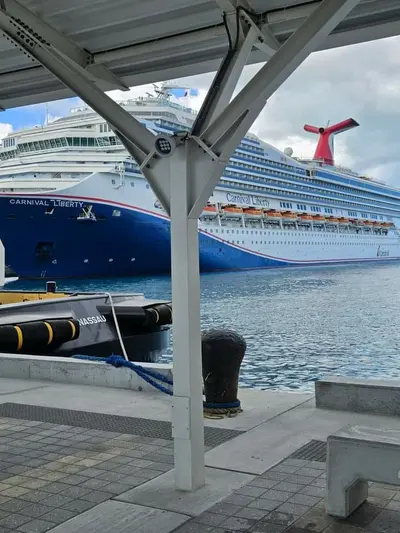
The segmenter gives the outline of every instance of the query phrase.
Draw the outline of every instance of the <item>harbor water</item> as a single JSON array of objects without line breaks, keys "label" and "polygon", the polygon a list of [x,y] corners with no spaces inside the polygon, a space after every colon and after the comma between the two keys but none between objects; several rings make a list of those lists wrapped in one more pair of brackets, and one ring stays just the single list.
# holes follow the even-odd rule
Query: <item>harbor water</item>
[{"label": "harbor water", "polygon": [[[312,391],[314,380],[330,375],[340,375],[364,378],[400,378],[400,373],[400,264],[388,264],[284,269],[208,274],[201,275],[201,305],[202,329],[217,328],[231,328],[246,337],[247,350],[241,373],[240,386],[265,389]],[[171,299],[171,282],[169,277],[140,277],[132,278],[57,281],[58,290],[79,291],[142,292],[149,298]],[[9,289],[44,289],[45,281],[20,281],[8,285]],[[163,358],[171,360],[172,348]]]}]

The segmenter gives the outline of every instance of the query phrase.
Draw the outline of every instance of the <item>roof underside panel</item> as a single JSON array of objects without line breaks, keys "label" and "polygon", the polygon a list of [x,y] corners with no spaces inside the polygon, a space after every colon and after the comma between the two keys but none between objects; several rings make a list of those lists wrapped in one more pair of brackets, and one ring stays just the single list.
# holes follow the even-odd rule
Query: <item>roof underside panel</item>
[{"label": "roof underside panel", "polygon": [[[228,46],[228,38],[223,22],[221,9],[215,0],[62,0],[18,0],[19,4],[29,10],[80,49],[92,55],[95,63],[103,65],[125,85],[131,86],[207,72],[216,70]],[[15,45],[0,30],[0,107],[7,108],[69,97],[73,94],[67,89],[43,67]],[[400,34],[400,0],[362,0],[359,4],[324,43],[321,49],[336,47]],[[248,0],[249,4],[255,15],[268,24],[268,28],[281,44],[288,39],[316,6],[320,2],[295,0]],[[18,7],[17,0],[2,0],[5,4],[7,13],[13,14]],[[253,64],[265,60],[265,56],[255,48],[250,60]],[[99,82],[103,89],[111,89]]]}]

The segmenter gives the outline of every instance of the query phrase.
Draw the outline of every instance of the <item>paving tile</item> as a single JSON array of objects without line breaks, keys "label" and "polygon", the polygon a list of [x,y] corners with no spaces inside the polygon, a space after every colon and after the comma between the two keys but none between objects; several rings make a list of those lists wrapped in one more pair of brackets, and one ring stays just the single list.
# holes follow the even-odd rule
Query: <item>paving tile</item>
[{"label": "paving tile", "polygon": [[47,485],[43,488],[43,491],[51,493],[57,493],[62,491],[70,487],[71,486],[62,482],[55,482]]},{"label": "paving tile", "polygon": [[82,513],[87,510],[93,507],[98,504],[95,502],[91,502],[84,500],[76,499],[74,500],[69,502],[64,505],[62,505],[62,508],[71,511],[77,511],[80,513]]},{"label": "paving tile", "polygon": [[60,495],[70,497],[74,499],[79,498],[88,493],[91,491],[89,488],[85,488],[81,486],[69,486],[69,487],[63,490],[59,493]]},{"label": "paving tile", "polygon": [[296,472],[296,475],[311,477],[318,477],[320,476],[325,472],[318,469],[306,467],[303,467]]},{"label": "paving tile", "polygon": [[101,488],[109,484],[109,482],[107,481],[95,478],[91,478],[76,487],[90,490],[102,489]]},{"label": "paving tile", "polygon": [[30,489],[17,486],[15,486],[8,489],[1,491],[0,495],[2,496],[19,497],[23,496],[25,494],[30,491]]},{"label": "paving tile", "polygon": [[209,512],[204,512],[199,516],[195,518],[194,519],[195,522],[209,526],[218,526],[224,522],[226,521],[226,516],[222,514],[213,513]]},{"label": "paving tile", "polygon": [[30,505],[30,502],[25,501],[23,500],[15,499],[11,499],[7,501],[0,504],[0,511],[8,513],[8,514],[17,513],[22,509]]},{"label": "paving tile", "polygon": [[267,490],[263,495],[263,499],[264,498],[271,500],[275,500],[278,501],[283,502],[287,501],[289,498],[293,497],[293,493],[289,492],[281,491],[273,489],[269,489],[271,490]]},{"label": "paving tile", "polygon": [[19,527],[25,523],[31,521],[31,518],[28,517],[21,514],[15,513],[16,514],[11,514],[4,518],[0,519],[0,527],[14,529]]},{"label": "paving tile", "polygon": [[62,483],[70,485],[78,485],[82,483],[88,479],[88,477],[84,477],[83,475],[70,475],[66,477],[63,477],[62,482]]},{"label": "paving tile", "polygon": [[259,477],[261,477],[265,479],[275,480],[278,481],[282,481],[292,475],[292,474],[285,473],[279,472],[268,471],[266,472]]},{"label": "paving tile", "polygon": [[316,504],[321,501],[322,497],[318,497],[306,495],[304,494],[297,493],[293,495],[292,495],[290,499],[287,501],[290,503],[296,503],[310,507],[314,506]]},{"label": "paving tile", "polygon": [[78,511],[69,511],[64,509],[56,508],[41,516],[41,519],[56,524],[60,524],[69,520],[75,516],[80,512]]},{"label": "paving tile", "polygon": [[247,486],[253,486],[261,488],[266,488],[264,489],[272,488],[278,485],[281,482],[278,480],[274,480],[258,477],[257,477],[248,484]]},{"label": "paving tile", "polygon": [[53,494],[41,502],[43,504],[52,507],[62,507],[63,505],[68,503],[74,500],[74,498],[69,496],[65,496],[61,494]]},{"label": "paving tile", "polygon": [[306,513],[310,508],[309,506],[298,504],[300,503],[286,502],[284,503],[278,507],[278,511],[295,515],[300,516]]},{"label": "paving tile", "polygon": [[19,531],[26,533],[44,533],[50,530],[55,527],[56,524],[51,522],[46,521],[41,519],[36,519],[23,525],[18,528],[18,532]]},{"label": "paving tile", "polygon": [[304,529],[318,533],[320,533],[326,529],[333,521],[334,519],[326,513],[324,508],[314,508],[309,511],[295,521],[294,525],[301,529]]},{"label": "paving tile", "polygon": [[274,489],[276,490],[293,493],[293,494],[298,492],[304,488],[304,485],[286,482],[281,482],[275,486]]},{"label": "paving tile", "polygon": [[100,475],[108,473],[103,469],[101,469],[92,467],[90,468],[81,469],[81,471],[80,473],[82,477],[83,475],[86,479],[96,477]]},{"label": "paving tile", "polygon": [[281,533],[286,530],[286,526],[266,521],[261,521],[257,523],[251,528],[251,533]]},{"label": "paving tile", "polygon": [[38,502],[44,500],[44,499],[49,497],[50,493],[38,490],[33,490],[35,491],[30,491],[23,495],[18,499],[20,499],[27,502]]},{"label": "paving tile", "polygon": [[[350,525],[354,525],[362,528],[370,525],[380,513],[383,519],[391,519],[395,520],[397,515],[400,519],[400,514],[393,511],[385,511],[380,508],[375,506],[368,502],[365,502],[343,522]],[[400,526],[399,529],[400,532]]]},{"label": "paving tile", "polygon": [[338,523],[334,523],[330,525],[324,530],[324,533],[362,533],[366,530],[360,528],[356,526],[346,524]]},{"label": "paving tile", "polygon": [[267,521],[282,525],[288,526],[295,522],[296,518],[297,520],[297,515],[293,515],[292,513],[282,512],[278,510],[275,510],[270,513],[267,517]]},{"label": "paving tile", "polygon": [[250,496],[243,495],[237,494],[231,494],[230,496],[224,499],[225,504],[226,503],[230,503],[241,506],[245,506],[255,500],[255,498]]},{"label": "paving tile", "polygon": [[278,472],[290,474],[296,473],[301,467],[297,465],[286,464],[285,462],[284,462],[277,465],[268,471],[269,472]]},{"label": "paving tile", "polygon": [[237,511],[241,509],[242,507],[237,505],[221,502],[220,502],[208,509],[209,512],[230,516],[234,515]]},{"label": "paving tile", "polygon": [[52,509],[51,507],[45,504],[39,503],[34,503],[30,505],[29,505],[25,507],[25,506],[18,511],[20,515],[21,514],[32,518],[36,518],[48,512]]},{"label": "paving tile", "polygon": [[[119,483],[108,483],[102,487],[102,491],[108,492],[114,495],[118,495],[128,491],[129,490],[133,488],[135,488],[131,485],[126,485]],[[145,482],[144,480],[141,482]]]},{"label": "paving tile", "polygon": [[96,503],[100,503],[110,499],[111,495],[109,492],[99,491],[91,491],[79,497],[81,499],[87,501]]},{"label": "paving tile", "polygon": [[370,487],[369,488],[368,492],[370,496],[377,497],[382,499],[386,499],[388,500],[396,496],[397,492],[398,491],[392,490],[388,488],[381,488],[375,485],[374,485]]},{"label": "paving tile", "polygon": [[315,479],[314,477],[302,475],[294,474],[292,474],[286,478],[285,481],[289,483],[305,485],[310,485],[308,484],[314,483]]},{"label": "paving tile", "polygon": [[266,510],[271,511],[275,510],[277,507],[281,505],[281,502],[260,498],[255,500],[248,505],[248,507]]},{"label": "paving tile", "polygon": [[261,520],[265,518],[269,513],[269,511],[268,510],[256,509],[257,508],[244,507],[235,512],[234,516],[256,520]]},{"label": "paving tile", "polygon": [[[214,530],[213,526],[208,526],[197,522],[191,521],[189,521],[181,526],[174,530],[174,533],[214,533],[215,529]],[[225,529],[222,531],[226,531]]]},{"label": "paving tile", "polygon": [[250,530],[251,527],[255,525],[256,521],[255,520],[242,518],[235,516],[231,517],[229,517],[224,523],[224,528],[228,531],[246,531]]},{"label": "paving tile", "polygon": [[312,485],[308,485],[310,486],[304,486],[304,487],[300,489],[299,494],[304,494],[310,496],[320,497],[323,498],[325,494],[325,488]]},{"label": "paving tile", "polygon": [[268,489],[264,487],[260,487],[247,485],[245,485],[235,491],[235,494],[247,495],[245,496],[259,497],[266,493]]}]

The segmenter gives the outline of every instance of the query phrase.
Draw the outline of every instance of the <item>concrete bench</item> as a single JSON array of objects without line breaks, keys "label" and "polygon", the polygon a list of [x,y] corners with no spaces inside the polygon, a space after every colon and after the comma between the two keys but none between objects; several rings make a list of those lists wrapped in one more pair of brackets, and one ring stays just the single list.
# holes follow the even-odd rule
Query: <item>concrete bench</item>
[{"label": "concrete bench", "polygon": [[371,481],[396,485],[400,485],[400,430],[354,426],[348,426],[327,438],[327,486],[326,509],[328,514],[340,518],[346,518],[368,498],[368,482]]}]

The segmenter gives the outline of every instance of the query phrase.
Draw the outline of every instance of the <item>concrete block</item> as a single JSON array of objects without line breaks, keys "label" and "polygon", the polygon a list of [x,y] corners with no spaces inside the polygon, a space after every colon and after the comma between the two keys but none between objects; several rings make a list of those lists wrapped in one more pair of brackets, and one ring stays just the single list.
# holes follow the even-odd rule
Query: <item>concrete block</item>
[{"label": "concrete block", "polygon": [[190,518],[184,515],[146,507],[113,501],[107,501],[51,530],[55,533],[117,533],[151,533],[158,532],[169,533],[186,522]]},{"label": "concrete block", "polygon": [[315,399],[317,408],[339,410],[380,415],[400,415],[400,381],[372,380],[359,380],[342,377],[329,377],[325,379],[315,382]]},{"label": "concrete block", "polygon": [[[108,364],[68,358],[40,356],[5,354],[0,354],[0,377],[5,378],[30,379],[75,384],[118,388],[134,390],[156,392],[155,388],[140,377],[133,371],[127,368],[116,368]],[[166,364],[140,363],[141,367],[152,369],[166,377],[172,380],[172,365]]]},{"label": "concrete block", "polygon": [[349,426],[328,437],[327,442],[327,486],[326,509],[328,514],[340,518],[346,518],[362,504],[368,498],[368,481],[396,485],[400,485],[400,430],[396,430],[379,427],[375,428],[358,426]]},{"label": "concrete block", "polygon": [[148,482],[115,497],[116,500],[139,505],[150,505],[159,509],[195,516],[199,515],[231,494],[231,492],[239,488],[253,480],[255,476],[224,470],[206,468],[206,484],[202,487],[192,492],[185,492],[177,490],[175,486],[174,471],[172,470]]}]

